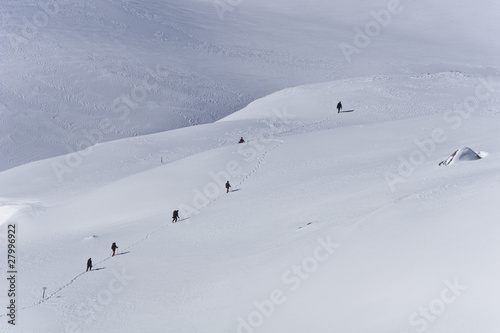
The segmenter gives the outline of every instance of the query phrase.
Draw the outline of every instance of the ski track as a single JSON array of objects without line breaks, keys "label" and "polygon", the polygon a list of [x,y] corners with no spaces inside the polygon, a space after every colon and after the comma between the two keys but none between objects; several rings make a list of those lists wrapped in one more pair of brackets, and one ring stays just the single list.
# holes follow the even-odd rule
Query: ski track
[{"label": "ski track", "polygon": [[242,184],[261,167],[262,164],[266,159],[268,153],[276,149],[284,143],[284,141],[275,139],[278,143],[269,149],[265,151],[257,161],[256,166],[248,173],[245,176],[237,185],[238,187]]},{"label": "ski track", "polygon": [[[268,154],[276,149],[284,143],[284,141],[279,139],[273,139],[276,143],[274,146],[264,151],[258,159],[253,169],[242,178],[236,185],[238,187],[245,183],[249,178],[259,170],[266,159]],[[299,126],[294,127],[282,132],[277,131],[272,131],[271,136],[274,137],[278,135],[281,135],[293,133],[304,133],[300,130],[310,128],[314,129],[323,124],[331,120],[336,114],[332,114],[322,120],[310,123],[303,123]],[[62,291],[71,285],[88,271],[85,271],[78,274],[68,282],[57,289],[57,290],[50,294],[44,299],[36,301],[19,309],[21,311],[41,304],[48,300],[53,298]],[[148,233],[140,239],[124,248],[123,250],[127,250],[143,242],[153,235],[168,227],[169,223]],[[350,233],[363,221],[368,217],[366,217],[359,220],[348,228],[344,235],[344,239]],[[225,195],[221,195],[208,203],[202,208],[205,209]],[[113,256],[109,256],[95,263],[98,265],[108,260]],[[372,215],[387,206],[387,205],[372,212],[370,215]],[[1,314],[0,318],[6,316],[6,314]],[[219,140],[221,145],[224,143]],[[250,131],[246,131],[245,133],[250,133]]]},{"label": "ski track", "polygon": [[[284,140],[274,139],[278,143],[262,153],[253,169],[242,178],[236,185],[239,187],[244,183],[254,174],[258,171],[266,159],[268,154],[276,149],[284,143]],[[68,282],[52,293],[48,295],[45,299],[40,300],[19,309],[20,310],[24,310],[43,303],[48,300],[53,298],[63,290],[75,282],[79,278],[88,271],[84,271],[77,275]],[[136,245],[141,243],[153,235],[168,227],[169,223],[148,233],[142,238],[124,248],[123,250],[127,250],[132,248]],[[331,115],[320,121],[308,124],[304,123],[300,126],[291,129],[285,132],[288,133],[293,132],[301,129],[323,123],[331,119],[334,115]],[[225,195],[221,195],[211,201],[202,208],[205,209]],[[113,257],[109,256],[97,262],[98,265]],[[0,316],[1,317],[7,316],[6,314],[0,315]],[[285,133],[283,132],[279,134]]]},{"label": "ski track", "polygon": [[[28,309],[35,306],[40,305],[46,301],[54,297],[66,288],[74,283],[79,278],[84,275],[88,271],[85,271],[78,274],[74,277],[67,283],[63,285],[43,299],[32,303],[19,309],[19,311]],[[243,178],[236,186],[240,186],[254,174],[261,167],[267,156],[269,152],[273,151],[281,145],[282,145],[284,141],[278,139],[278,143],[272,147],[262,153],[255,166],[250,172],[246,174]],[[148,233],[142,238],[124,248],[123,250],[128,250],[139,244],[143,242],[153,235],[170,226],[166,224]],[[202,208],[203,209],[207,208],[215,202],[225,195],[221,195],[214,199]],[[112,258],[112,256],[107,256],[107,257],[97,262],[95,266],[99,265]],[[1,314],[0,318],[6,316],[6,314]]]},{"label": "ski track", "polygon": [[[58,294],[63,290],[75,282],[79,278],[86,273],[88,273],[87,271],[83,271],[74,277],[67,283],[60,287],[55,291],[47,296],[43,299],[32,303],[32,304],[25,306],[18,310],[24,310],[30,308],[34,306],[39,305],[52,298]],[[142,238],[122,249],[127,250],[132,248],[136,245],[144,241],[154,234],[170,226],[167,224],[163,226],[152,231],[148,233]],[[103,263],[108,260],[112,258],[112,256],[107,256],[106,258],[102,259],[96,263],[93,267]],[[0,317],[4,317],[7,315],[3,313]]]},{"label": "ski track", "polygon": [[[407,195],[392,201],[372,211],[366,215],[357,219],[357,221],[347,227],[340,239],[345,239],[365,221],[372,216],[392,205],[398,204],[399,202],[413,196],[411,195]],[[279,139],[271,139],[277,143],[262,153],[258,159],[253,169],[242,178],[235,186],[239,187],[247,181],[247,180],[259,170],[267,158],[268,154],[275,150],[285,142]],[[331,120],[335,117],[335,112],[322,120],[310,123],[303,123],[299,126],[291,128],[283,132],[275,131],[270,135],[274,137],[274,136],[293,133],[299,134],[304,132],[300,130],[308,129],[306,128],[316,129],[321,125]],[[19,309],[20,311],[28,309],[35,306],[43,304],[44,302],[53,298],[76,281],[88,271],[84,271],[75,276],[70,281],[63,285],[43,299],[34,302]],[[162,226],[153,230],[146,234],[140,239],[124,248],[122,250],[130,250],[135,246],[145,241],[151,236],[161,231],[170,226],[168,223]],[[204,209],[210,206],[220,198],[224,196],[225,193],[207,203],[202,209]],[[112,258],[112,256],[108,256],[98,261],[95,266],[101,264]],[[1,314],[0,318],[6,316],[6,314]],[[250,133],[248,131],[244,133]],[[298,229],[304,228],[304,226]]]}]

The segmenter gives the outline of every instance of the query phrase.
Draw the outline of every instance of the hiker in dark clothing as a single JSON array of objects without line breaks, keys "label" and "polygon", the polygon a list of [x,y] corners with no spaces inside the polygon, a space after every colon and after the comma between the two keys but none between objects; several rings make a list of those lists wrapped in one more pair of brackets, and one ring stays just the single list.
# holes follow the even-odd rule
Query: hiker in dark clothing
[{"label": "hiker in dark clothing", "polygon": [[178,210],[174,210],[173,213],[172,219],[172,223],[177,222],[177,221],[179,217],[179,212]]},{"label": "hiker in dark clothing", "polygon": [[111,247],[112,251],[113,251],[112,256],[116,255],[115,254],[115,250],[119,247],[116,245],[116,241],[115,243],[114,241]]},{"label": "hiker in dark clothing", "polygon": [[239,143],[244,143],[245,141],[242,136],[239,141]]},{"label": "hiker in dark clothing", "polygon": [[340,112],[342,108],[342,103],[339,101],[337,105],[338,114],[339,112],[340,114]]},{"label": "hiker in dark clothing", "polygon": [[88,269],[92,270],[92,261],[90,257],[87,262],[87,269],[86,271],[90,270]]},{"label": "hiker in dark clothing", "polygon": [[225,192],[228,193],[229,191],[229,189],[231,186],[228,180],[225,185],[227,191]]}]

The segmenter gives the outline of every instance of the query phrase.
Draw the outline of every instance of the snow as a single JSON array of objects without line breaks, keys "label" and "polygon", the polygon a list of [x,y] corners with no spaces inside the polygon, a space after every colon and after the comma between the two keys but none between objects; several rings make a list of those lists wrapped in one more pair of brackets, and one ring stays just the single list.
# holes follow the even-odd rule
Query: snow
[{"label": "snow", "polygon": [[[348,63],[337,44],[353,43],[354,29],[374,20],[370,11],[388,10],[395,2],[374,1],[369,7],[361,1],[257,1],[224,3],[233,10],[218,13],[213,1],[89,1],[79,4],[60,0],[47,10],[32,1],[1,3],[5,33],[22,32],[22,17],[49,18],[30,39],[17,48],[3,50],[1,89],[2,169],[0,173],[0,236],[4,257],[0,262],[0,290],[4,310],[10,302],[6,256],[8,225],[16,224],[16,326],[9,324],[7,312],[0,313],[1,332],[396,332],[498,332],[498,320],[500,267],[495,263],[500,249],[497,199],[500,191],[499,124],[500,77],[495,56],[500,46],[485,30],[497,27],[498,3],[484,1],[482,7],[465,2],[401,2],[402,10]],[[444,168],[438,164],[459,148],[459,162]],[[171,213],[179,208],[180,221],[171,224]],[[87,258],[93,259],[94,270],[85,272]],[[151,68],[159,75],[141,82]],[[119,248],[113,258],[110,246],[115,241]],[[228,179],[232,186],[228,194],[223,186]],[[481,159],[463,161],[473,154]],[[337,114],[337,101],[345,107]],[[140,90],[146,94],[131,100]]]},{"label": "snow", "polygon": [[[480,6],[467,3],[401,0],[385,1],[330,1],[316,0],[313,5],[304,1],[240,1],[214,0],[84,1],[52,0],[44,2],[33,0],[14,1],[4,0],[0,8],[2,55],[0,90],[0,171],[30,162],[80,150],[96,143],[213,122],[230,114],[257,99],[287,87],[372,75],[416,74],[456,71],[498,75],[497,57],[500,47],[494,36],[498,6],[495,1],[486,1]],[[360,32],[374,28],[364,40]],[[352,46],[344,53],[340,45]]]}]

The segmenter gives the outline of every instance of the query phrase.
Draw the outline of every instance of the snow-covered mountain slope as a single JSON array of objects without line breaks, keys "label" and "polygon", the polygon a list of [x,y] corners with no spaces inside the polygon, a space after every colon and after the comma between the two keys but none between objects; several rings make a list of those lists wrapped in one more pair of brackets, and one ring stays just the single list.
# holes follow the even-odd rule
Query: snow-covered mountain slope
[{"label": "snow-covered mountain slope", "polygon": [[305,1],[153,0],[105,0],[70,1],[4,0],[0,2],[0,141],[0,171],[32,161],[80,150],[94,143],[158,132],[218,120],[258,98],[286,87],[360,76],[450,71],[455,70],[473,73],[498,73],[497,57],[500,47],[494,33],[500,27],[496,16],[500,5],[495,1],[484,1],[480,4],[467,1],[367,1],[355,0],[329,1],[325,0]]},{"label": "snow-covered mountain slope", "polygon": [[[242,110],[214,123],[99,144],[85,151],[26,164],[0,173],[1,239],[6,240],[7,224],[16,224],[18,253],[17,326],[8,325],[6,315],[0,314],[0,330],[11,332],[381,332],[496,332],[500,326],[498,318],[500,268],[495,263],[500,249],[497,199],[500,192],[499,117],[500,77],[447,72],[432,75],[406,76],[370,76],[288,88],[258,100]],[[485,158],[439,166],[439,162],[463,146],[488,154]],[[172,225],[170,215],[179,208],[181,220]],[[95,270],[85,274],[85,263],[91,256]],[[111,258],[111,242],[118,242],[118,255]],[[224,181],[231,181],[231,192],[225,194]],[[340,99],[345,105],[339,114],[335,106]],[[0,290],[6,290],[7,279],[1,279]],[[42,288],[47,286],[46,299],[41,300]],[[236,144],[241,135],[247,142]]]}]

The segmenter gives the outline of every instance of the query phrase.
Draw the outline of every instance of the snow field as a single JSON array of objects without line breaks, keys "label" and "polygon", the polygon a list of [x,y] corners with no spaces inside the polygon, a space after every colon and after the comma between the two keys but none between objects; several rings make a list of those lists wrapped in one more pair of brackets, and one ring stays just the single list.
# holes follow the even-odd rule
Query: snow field
[{"label": "snow field", "polygon": [[[493,266],[497,244],[495,195],[498,191],[497,116],[490,113],[499,91],[495,90],[462,121],[460,128],[455,128],[443,117],[443,106],[457,100],[443,80],[472,95],[479,79],[451,72],[433,77],[349,80],[287,89],[253,103],[247,108],[216,123],[94,146],[90,154],[60,181],[51,165],[64,162],[67,156],[48,159],[3,172],[3,200],[27,205],[7,221],[19,224],[22,273],[28,283],[22,285],[20,316],[39,319],[20,321],[19,331],[160,331],[166,328],[180,332],[265,332],[314,330],[320,332],[334,330],[357,332],[451,331],[465,328],[492,331],[496,324],[495,315],[478,310],[477,303],[497,307],[493,281],[499,272]],[[487,158],[441,167],[437,164],[457,148],[466,145],[488,153]],[[362,88],[368,99],[355,105],[354,111],[337,114],[334,106],[339,99],[326,92],[342,90],[342,96],[349,96],[349,86],[353,97]],[[436,99],[427,99],[425,108],[414,108],[411,99],[398,97],[411,85],[415,102],[431,90]],[[86,258],[92,257],[97,271],[84,273]],[[110,244],[116,241],[121,254],[111,258]],[[180,209],[181,221],[171,224],[172,210]],[[389,172],[402,179],[393,184],[386,179]],[[41,302],[40,291],[45,285],[49,298]],[[225,194],[225,179],[231,182],[232,192]],[[243,144],[235,143],[241,135],[248,141]]]},{"label": "snow field", "polygon": [[[465,1],[313,1],[292,0],[218,1],[64,1],[5,0],[0,5],[0,72],[0,185],[0,248],[6,248],[7,226],[16,224],[16,326],[9,325],[7,313],[0,313],[0,332],[235,332],[239,333],[286,332],[412,333],[417,332],[498,332],[499,280],[498,256],[499,126],[500,75],[497,57],[500,45],[495,39],[499,2],[472,3]],[[0,294],[9,289],[7,267],[0,260]],[[438,165],[456,151],[458,158],[447,166]],[[180,221],[171,224],[172,210],[180,209]],[[91,256],[95,270],[85,273],[85,262]],[[111,243],[118,243],[118,255],[111,257]],[[225,194],[224,181],[229,180],[233,191]],[[339,100],[345,105],[340,115],[335,107]],[[482,159],[466,159],[477,151]],[[242,135],[247,143],[236,144]]]}]

